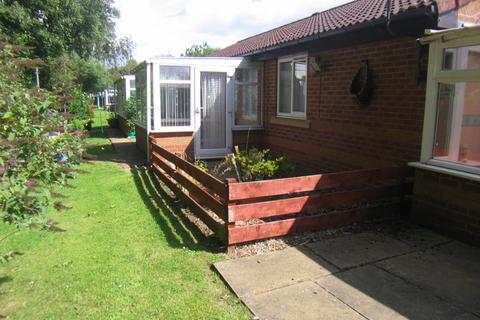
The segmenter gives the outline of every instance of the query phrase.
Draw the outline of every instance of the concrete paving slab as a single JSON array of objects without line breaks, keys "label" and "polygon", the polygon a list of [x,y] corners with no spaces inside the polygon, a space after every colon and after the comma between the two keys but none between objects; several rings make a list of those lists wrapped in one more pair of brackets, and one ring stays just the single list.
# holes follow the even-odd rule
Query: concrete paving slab
[{"label": "concrete paving slab", "polygon": [[267,254],[225,261],[213,265],[236,294],[240,297],[257,294],[281,287],[294,284],[301,281],[326,275],[339,270],[314,254],[309,249],[300,247],[288,249]]},{"label": "concrete paving slab", "polygon": [[369,319],[417,319],[421,320],[440,319],[449,320],[475,318],[472,314],[454,306],[440,299],[434,295],[411,284],[372,265],[368,265],[321,278],[316,281],[319,285],[364,316]]},{"label": "concrete paving slab", "polygon": [[430,291],[434,294],[447,300],[470,311],[480,315],[480,248],[476,248],[456,241],[427,250],[414,253],[380,262],[377,265],[394,274],[401,277],[406,280]]},{"label": "concrete paving slab", "polygon": [[416,249],[423,249],[430,248],[437,245],[442,244],[453,241],[453,240],[449,238],[434,232],[422,227],[412,225],[412,226],[407,229],[401,231],[394,234],[390,235],[391,237],[407,244],[411,246]]},{"label": "concrete paving slab", "polygon": [[317,254],[341,269],[349,268],[410,252],[414,249],[406,244],[382,234],[370,232],[355,234],[312,243],[307,245],[310,248]]},{"label": "concrete paving slab", "polygon": [[258,295],[248,297],[245,302],[254,313],[262,320],[327,320],[335,319],[338,320],[346,319],[353,320],[360,319],[364,320],[365,318],[327,292],[312,281],[307,281],[271,291]]}]

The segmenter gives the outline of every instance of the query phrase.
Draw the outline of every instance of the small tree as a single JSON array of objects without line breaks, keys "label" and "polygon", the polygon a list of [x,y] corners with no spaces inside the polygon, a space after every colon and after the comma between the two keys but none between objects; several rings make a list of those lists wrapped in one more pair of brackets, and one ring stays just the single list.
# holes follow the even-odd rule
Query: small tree
[{"label": "small tree", "polygon": [[220,49],[212,47],[205,42],[206,43],[192,45],[191,47],[186,49],[184,54],[181,55],[183,56],[196,57],[203,57],[211,55],[211,54]]}]

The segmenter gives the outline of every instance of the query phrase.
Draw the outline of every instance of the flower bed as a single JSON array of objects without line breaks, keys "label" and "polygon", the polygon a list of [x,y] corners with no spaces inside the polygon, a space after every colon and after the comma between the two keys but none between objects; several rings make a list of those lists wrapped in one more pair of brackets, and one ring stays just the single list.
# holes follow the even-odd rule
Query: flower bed
[{"label": "flower bed", "polygon": [[407,179],[412,171],[405,167],[394,167],[351,171],[250,182],[238,182],[234,179],[229,179],[224,183],[206,172],[157,145],[153,139],[152,144],[152,168],[158,178],[166,184],[177,196],[188,204],[203,222],[212,229],[222,241],[229,246],[237,244],[311,230],[328,228],[363,220],[394,211],[404,210],[405,195],[411,193],[411,184]]}]

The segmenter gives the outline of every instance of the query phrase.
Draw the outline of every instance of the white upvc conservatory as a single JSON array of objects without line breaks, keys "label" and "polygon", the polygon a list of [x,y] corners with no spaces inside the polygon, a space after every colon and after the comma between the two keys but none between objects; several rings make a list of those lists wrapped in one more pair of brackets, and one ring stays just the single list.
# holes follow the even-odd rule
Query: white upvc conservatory
[{"label": "white upvc conservatory", "polygon": [[116,99],[116,105],[115,112],[121,116],[125,118],[125,114],[124,107],[126,102],[131,96],[135,96],[135,75],[125,75],[118,79],[114,84]]},{"label": "white upvc conservatory", "polygon": [[[216,158],[224,156],[232,151],[232,131],[241,130],[258,129],[262,127],[261,93],[262,69],[262,64],[249,62],[243,58],[196,58],[182,57],[180,58],[160,58],[144,62],[136,69],[137,121],[137,125],[145,130],[147,137],[151,134],[172,133],[192,133],[195,158]],[[146,139],[147,147],[142,149],[148,149],[148,139]]]}]

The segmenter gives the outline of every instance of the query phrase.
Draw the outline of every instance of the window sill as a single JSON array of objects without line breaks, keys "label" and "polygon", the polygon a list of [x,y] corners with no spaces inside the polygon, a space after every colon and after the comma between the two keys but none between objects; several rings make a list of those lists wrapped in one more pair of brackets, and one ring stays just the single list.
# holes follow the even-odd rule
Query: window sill
[{"label": "window sill", "polygon": [[251,131],[255,131],[264,130],[264,127],[247,127],[237,126],[239,127],[234,127],[233,126],[232,131],[246,131],[250,130]]},{"label": "window sill", "polygon": [[412,162],[407,164],[411,167],[443,174],[449,175],[474,181],[479,182],[480,182],[480,175],[460,171],[452,169],[436,166],[420,162]]},{"label": "window sill", "polygon": [[271,117],[270,119],[270,123],[275,124],[290,126],[294,127],[310,129],[310,121],[305,119],[301,119],[282,117]]}]

